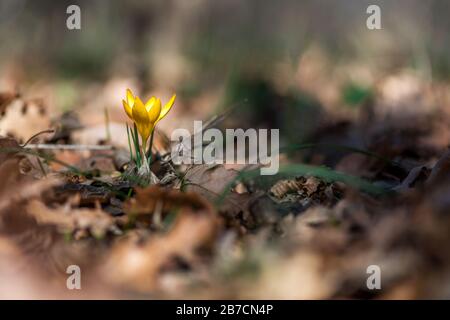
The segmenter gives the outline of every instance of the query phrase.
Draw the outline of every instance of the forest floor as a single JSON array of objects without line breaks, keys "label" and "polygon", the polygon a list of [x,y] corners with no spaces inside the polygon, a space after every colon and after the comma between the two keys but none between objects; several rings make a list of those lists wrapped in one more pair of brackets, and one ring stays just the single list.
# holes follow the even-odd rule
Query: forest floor
[{"label": "forest floor", "polygon": [[[55,114],[42,101],[8,91],[0,95],[0,126],[4,134],[0,141],[0,298],[106,298],[299,299],[358,298],[405,299],[446,297],[450,296],[450,200],[450,153],[448,149],[450,134],[450,97],[447,84],[425,83],[407,73],[381,79],[372,97],[368,99],[357,113],[326,110],[328,121],[322,121],[307,135],[314,144],[299,145],[280,155],[281,174],[273,177],[247,175],[242,166],[197,164],[180,166],[171,163],[169,138],[159,128],[155,138],[152,170],[161,182],[143,187],[128,175],[132,167],[125,141],[127,137],[121,106],[109,115],[106,125],[92,125],[93,117],[101,124],[105,116],[103,108]],[[81,269],[81,290],[68,290],[67,283],[73,264]],[[166,119],[196,117],[181,101]],[[381,289],[370,289],[367,281],[377,266],[381,272]],[[216,125],[221,127],[226,119]]]}]

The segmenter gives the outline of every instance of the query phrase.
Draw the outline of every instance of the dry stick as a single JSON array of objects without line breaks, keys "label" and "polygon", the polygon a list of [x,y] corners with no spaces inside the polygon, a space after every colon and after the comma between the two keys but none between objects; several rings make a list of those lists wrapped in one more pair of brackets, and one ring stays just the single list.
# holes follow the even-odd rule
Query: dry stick
[{"label": "dry stick", "polygon": [[24,146],[24,148],[28,149],[49,150],[71,150],[75,151],[96,150],[114,150],[114,146],[108,145],[86,145],[78,144],[80,145],[72,144],[29,144]]},{"label": "dry stick", "polygon": [[47,177],[47,174],[43,165],[40,158],[37,155],[36,158],[38,162],[40,169],[43,173],[44,177]]},{"label": "dry stick", "polygon": [[[57,163],[67,168],[73,172],[82,176],[86,177],[88,175],[76,167],[69,164],[52,156],[43,154],[35,153],[37,152],[30,150],[26,150],[25,148],[7,147],[5,148],[0,148],[0,153],[22,153],[36,156],[44,159],[48,161]],[[128,195],[126,194],[119,190],[119,191],[109,186],[110,185],[102,181],[93,177],[91,177],[92,180],[97,181],[101,183],[112,192],[118,195],[122,195],[125,199]]]},{"label": "dry stick", "polygon": [[[53,133],[56,131],[52,129],[47,129],[49,130],[44,130],[37,133],[31,136],[21,147],[26,148],[29,143],[35,138],[42,134],[49,133]],[[47,176],[47,174],[39,157],[40,156],[36,156],[37,161],[39,165],[40,169],[45,177]]]},{"label": "dry stick", "polygon": [[[194,137],[201,134],[208,129],[213,128],[221,122],[239,107],[243,105],[244,101],[240,101],[235,103],[221,114],[211,117],[202,128],[202,131],[198,132],[193,132],[190,137],[191,141],[191,146],[193,147],[189,151],[193,150],[197,147],[204,146],[203,140],[202,142],[201,140],[201,144],[197,146],[194,142]],[[169,159],[171,159],[171,153],[169,152],[161,156],[165,157],[168,153],[170,155]]]}]

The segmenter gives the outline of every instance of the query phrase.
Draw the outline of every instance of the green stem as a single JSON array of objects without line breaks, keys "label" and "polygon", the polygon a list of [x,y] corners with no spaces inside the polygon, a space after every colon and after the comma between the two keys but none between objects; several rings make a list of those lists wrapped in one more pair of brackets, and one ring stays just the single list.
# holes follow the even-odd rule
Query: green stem
[{"label": "green stem", "polygon": [[141,154],[139,144],[139,139],[137,127],[135,123],[134,122],[133,132],[132,132],[134,137],[133,138],[135,149],[136,161],[137,167],[140,167],[141,165]]},{"label": "green stem", "polygon": [[149,163],[146,156],[146,149],[147,141],[148,139],[144,140],[142,140],[141,151],[143,162],[143,164],[142,165],[146,167],[147,171],[150,172],[150,168]]},{"label": "green stem", "polygon": [[152,157],[152,150],[154,134],[155,130],[153,128],[152,134],[151,132],[150,143],[148,153],[148,164],[151,165]]}]

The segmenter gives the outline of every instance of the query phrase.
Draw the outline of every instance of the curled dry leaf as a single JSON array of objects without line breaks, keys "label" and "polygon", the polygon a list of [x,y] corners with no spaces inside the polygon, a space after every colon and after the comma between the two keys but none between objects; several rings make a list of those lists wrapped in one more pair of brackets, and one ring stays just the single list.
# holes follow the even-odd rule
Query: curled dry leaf
[{"label": "curled dry leaf", "polygon": [[171,208],[178,207],[176,219],[170,230],[165,234],[159,234],[152,237],[141,244],[137,244],[134,240],[126,239],[119,241],[113,248],[109,260],[105,267],[105,273],[112,276],[112,281],[121,286],[140,291],[150,291],[156,288],[158,284],[158,275],[165,266],[169,266],[173,259],[181,258],[192,267],[197,249],[211,245],[218,229],[218,220],[214,209],[209,203],[198,195],[193,193],[184,193],[174,190],[167,190],[157,186],[153,186],[146,189],[138,190],[136,198],[127,204],[127,211],[142,214],[151,213],[158,208],[158,202],[162,201],[161,210],[165,211]]},{"label": "curled dry leaf", "polygon": [[204,196],[209,199],[214,199],[236,178],[238,171],[231,169],[227,169],[222,165],[208,165],[198,165],[187,170],[184,178],[187,186],[186,189],[190,191],[194,191]]},{"label": "curled dry leaf", "polygon": [[50,121],[46,107],[41,100],[25,100],[18,98],[9,101],[4,110],[4,116],[0,118],[0,135],[11,135],[18,139],[19,141],[24,142],[38,132],[39,132],[49,129],[50,125]]},{"label": "curled dry leaf", "polygon": [[116,230],[115,222],[113,218],[98,208],[93,209],[87,208],[72,208],[69,206],[61,206],[54,208],[49,208],[42,202],[38,200],[32,200],[27,206],[27,212],[33,217],[34,217],[39,225],[46,225],[55,226],[60,232],[88,231],[93,235],[97,237],[103,237],[108,231],[112,231]]},{"label": "curled dry leaf", "polygon": [[[0,211],[3,211],[9,207],[20,202],[31,198],[38,195],[59,183],[55,178],[50,178],[38,180],[35,180],[21,173],[21,166],[20,161],[26,159],[13,150],[17,148],[20,152],[20,148],[15,140],[8,138],[0,138],[0,148],[8,151],[0,152],[0,181],[3,181],[0,185]],[[10,153],[9,147],[12,149]]]},{"label": "curled dry leaf", "polygon": [[20,147],[17,141],[12,138],[0,136],[0,150],[1,148],[0,157],[0,163],[2,163],[6,160],[12,158],[18,157],[20,158],[15,151],[15,149],[20,150]]},{"label": "curled dry leaf", "polygon": [[167,212],[174,208],[181,207],[190,207],[194,209],[207,209],[207,212],[212,212],[212,206],[199,195],[193,192],[188,192],[184,193],[173,189],[167,189],[157,186],[151,186],[147,188],[137,188],[135,197],[129,200],[124,206],[125,211],[129,214],[144,215],[153,213],[158,208],[164,212]]},{"label": "curled dry leaf", "polygon": [[[61,182],[54,178],[49,178],[31,182],[24,185],[19,184],[10,189],[10,196],[6,197],[0,197],[0,211],[1,211],[7,208],[11,205],[21,202],[40,195],[45,191],[59,184]],[[10,166],[4,166],[7,168]],[[1,172],[0,177],[1,179]]]},{"label": "curled dry leaf", "polygon": [[[233,169],[228,169],[221,165],[206,165],[197,165],[187,170],[184,179],[186,190],[195,192],[203,196],[211,202],[215,202],[219,197],[230,185],[236,178],[239,172]],[[232,191],[221,201],[219,211],[230,217],[234,217],[241,213],[248,214],[248,205],[256,198],[246,193],[237,193]]]},{"label": "curled dry leaf", "polygon": [[340,189],[337,184],[325,182],[315,177],[305,177],[301,176],[294,179],[282,180],[278,181],[270,190],[269,193],[277,202],[292,201],[290,202],[305,201],[310,202],[311,200],[323,204],[333,204],[340,195],[342,191]]}]

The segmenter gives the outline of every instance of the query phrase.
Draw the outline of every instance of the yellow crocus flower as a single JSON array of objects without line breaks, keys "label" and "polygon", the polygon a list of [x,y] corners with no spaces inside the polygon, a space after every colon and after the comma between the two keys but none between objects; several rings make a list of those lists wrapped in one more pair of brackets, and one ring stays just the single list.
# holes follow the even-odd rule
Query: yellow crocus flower
[{"label": "yellow crocus flower", "polygon": [[157,123],[167,115],[174,103],[176,97],[175,93],[167,104],[162,107],[160,98],[152,97],[144,104],[138,96],[134,96],[131,90],[127,88],[126,95],[126,99],[122,101],[124,109],[127,115],[136,125],[137,130],[141,138],[141,142],[140,151],[135,150],[141,154],[143,161],[143,165],[140,169],[144,169],[145,174],[151,174],[150,168],[146,156],[147,142]]},{"label": "yellow crocus flower", "polygon": [[143,147],[145,147],[148,139],[158,122],[166,116],[172,107],[176,98],[176,94],[174,94],[168,103],[161,107],[161,99],[154,97],[152,97],[144,104],[138,96],[134,96],[131,90],[127,88],[126,96],[126,100],[122,100],[124,109],[129,118],[135,123],[142,140]]}]

